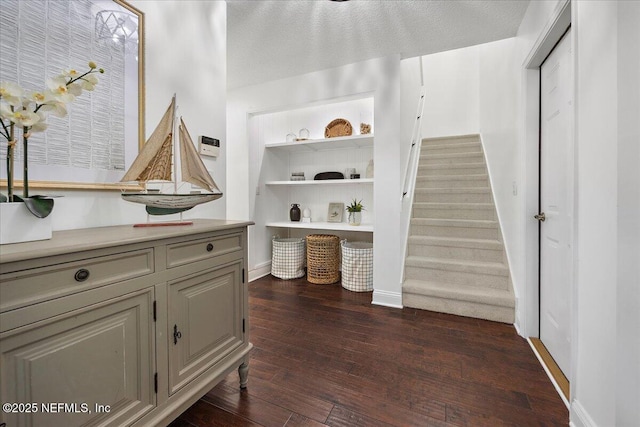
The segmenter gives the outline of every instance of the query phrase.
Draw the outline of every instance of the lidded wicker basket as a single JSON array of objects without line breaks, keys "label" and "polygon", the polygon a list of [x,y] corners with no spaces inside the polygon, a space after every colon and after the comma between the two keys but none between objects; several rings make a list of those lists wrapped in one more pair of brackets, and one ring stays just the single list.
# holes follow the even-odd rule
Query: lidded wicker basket
[{"label": "lidded wicker basket", "polygon": [[339,237],[334,235],[314,234],[306,235],[307,251],[307,280],[312,283],[317,284],[330,284],[338,282],[340,278],[339,268],[340,258],[340,254]]}]

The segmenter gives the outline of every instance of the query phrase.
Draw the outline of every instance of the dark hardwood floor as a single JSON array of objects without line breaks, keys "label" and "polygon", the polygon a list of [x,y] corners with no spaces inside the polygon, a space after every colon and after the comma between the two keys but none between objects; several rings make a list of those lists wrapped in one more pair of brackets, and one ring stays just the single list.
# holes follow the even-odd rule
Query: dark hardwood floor
[{"label": "dark hardwood floor", "polygon": [[250,283],[250,340],[255,346],[251,355],[248,389],[239,391],[237,371],[233,373],[172,423],[170,427],[253,426],[563,426],[568,425],[568,411],[525,340],[519,337],[511,325],[406,308],[401,310],[371,305],[371,293],[354,293],[343,289],[340,285],[314,285],[302,280],[285,281],[268,276]]}]

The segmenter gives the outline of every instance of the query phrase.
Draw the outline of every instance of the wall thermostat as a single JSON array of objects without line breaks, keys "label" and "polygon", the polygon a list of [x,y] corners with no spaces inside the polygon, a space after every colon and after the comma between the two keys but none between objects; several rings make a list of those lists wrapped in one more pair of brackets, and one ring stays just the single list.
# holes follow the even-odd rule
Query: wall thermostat
[{"label": "wall thermostat", "polygon": [[199,151],[201,155],[208,156],[217,157],[219,154],[220,141],[217,139],[201,135],[199,138]]}]

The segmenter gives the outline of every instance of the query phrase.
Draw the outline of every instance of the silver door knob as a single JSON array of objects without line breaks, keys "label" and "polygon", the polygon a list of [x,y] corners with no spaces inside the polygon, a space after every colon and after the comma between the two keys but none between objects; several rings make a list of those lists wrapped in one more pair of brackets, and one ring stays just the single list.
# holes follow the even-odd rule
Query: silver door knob
[{"label": "silver door knob", "polygon": [[545,213],[543,212],[536,215],[534,215],[534,218],[542,222],[544,222],[546,218]]}]

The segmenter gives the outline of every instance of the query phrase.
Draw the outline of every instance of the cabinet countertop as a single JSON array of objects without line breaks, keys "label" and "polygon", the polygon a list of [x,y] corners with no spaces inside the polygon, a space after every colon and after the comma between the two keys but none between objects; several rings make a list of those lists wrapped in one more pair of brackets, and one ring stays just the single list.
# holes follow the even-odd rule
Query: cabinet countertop
[{"label": "cabinet countertop", "polygon": [[52,239],[46,240],[4,245],[0,246],[0,264],[43,257],[115,246],[131,244],[154,240],[218,231],[251,225],[255,223],[248,221],[201,219],[194,219],[192,225],[179,226],[135,227],[131,225],[122,225],[58,231],[54,231]]}]

